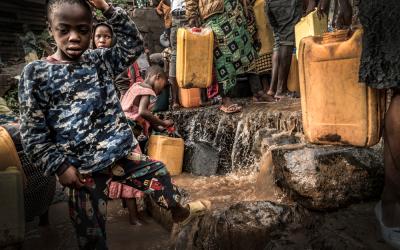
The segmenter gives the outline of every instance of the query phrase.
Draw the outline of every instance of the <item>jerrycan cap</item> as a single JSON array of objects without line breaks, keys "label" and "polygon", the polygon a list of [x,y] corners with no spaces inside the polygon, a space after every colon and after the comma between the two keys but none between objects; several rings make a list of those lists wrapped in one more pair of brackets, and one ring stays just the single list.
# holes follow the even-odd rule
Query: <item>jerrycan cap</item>
[{"label": "jerrycan cap", "polygon": [[195,27],[191,29],[192,32],[197,33],[201,33],[202,32],[202,28]]}]

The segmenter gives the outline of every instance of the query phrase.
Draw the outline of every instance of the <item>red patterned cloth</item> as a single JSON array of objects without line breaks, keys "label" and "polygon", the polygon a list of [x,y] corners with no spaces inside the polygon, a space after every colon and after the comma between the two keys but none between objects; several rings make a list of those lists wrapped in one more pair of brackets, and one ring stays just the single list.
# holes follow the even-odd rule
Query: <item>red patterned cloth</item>
[{"label": "red patterned cloth", "polygon": [[[119,182],[111,181],[108,188],[109,190],[109,198],[114,199],[125,198],[129,199],[130,198],[140,198],[144,197],[144,193],[132,187],[122,184]],[[142,153],[139,146],[137,146],[134,150],[135,153],[139,153],[140,154]]]}]

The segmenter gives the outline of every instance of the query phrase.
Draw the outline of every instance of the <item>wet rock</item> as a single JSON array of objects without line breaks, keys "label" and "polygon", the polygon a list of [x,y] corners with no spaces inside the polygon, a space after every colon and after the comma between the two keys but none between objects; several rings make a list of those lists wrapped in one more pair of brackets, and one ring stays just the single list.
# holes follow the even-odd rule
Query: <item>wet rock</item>
[{"label": "wet rock", "polygon": [[358,250],[371,249],[388,250],[393,249],[385,244],[380,235],[380,229],[377,225],[373,210],[375,202],[371,203],[365,203],[354,205],[338,211],[326,213],[313,213],[309,214],[314,218],[311,224],[292,230],[288,230],[277,239],[270,241],[264,250],[285,250],[289,249],[294,250],[301,249],[318,250],[323,249],[340,250],[345,249]]},{"label": "wet rock", "polygon": [[293,199],[308,208],[320,210],[333,209],[343,207],[358,201],[363,201],[379,197],[381,193],[383,185],[383,162],[382,151],[378,148],[360,148],[346,147],[308,145],[301,148],[292,148],[284,146],[272,149],[273,168],[274,178],[279,187]]},{"label": "wet rock", "polygon": [[266,201],[256,201],[254,202],[241,202],[227,207],[215,209],[204,216],[195,219],[189,224],[182,228],[175,228],[173,234],[173,239],[176,249],[264,249],[268,242],[279,237],[285,230],[298,227],[308,218],[307,212],[295,205],[284,205]]},{"label": "wet rock", "polygon": [[178,111],[164,113],[166,117],[173,119],[179,132],[183,136],[186,146],[198,141],[209,142],[213,147],[219,151],[218,174],[224,174],[235,170],[248,169],[256,169],[261,156],[254,151],[260,150],[255,148],[255,137],[258,131],[269,129],[277,132],[290,131],[294,133],[302,131],[300,104],[299,99],[288,100],[277,103],[249,105],[250,100],[246,99],[240,102],[244,107],[242,113],[227,115],[220,111],[216,106],[194,109],[182,109]]},{"label": "wet rock", "polygon": [[187,146],[188,150],[185,153],[185,171],[186,171],[195,175],[206,176],[216,175],[218,169],[219,155],[219,151],[213,147],[210,143],[204,142],[196,142],[191,145]]}]

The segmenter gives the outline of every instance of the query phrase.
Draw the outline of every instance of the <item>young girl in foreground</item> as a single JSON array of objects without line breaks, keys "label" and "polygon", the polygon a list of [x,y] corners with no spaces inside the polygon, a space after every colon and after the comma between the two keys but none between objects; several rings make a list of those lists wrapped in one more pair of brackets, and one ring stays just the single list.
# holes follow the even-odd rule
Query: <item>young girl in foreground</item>
[{"label": "young girl in foreground", "polygon": [[143,52],[142,39],[135,25],[122,9],[110,6],[103,0],[92,0],[91,4],[102,11],[116,34],[117,42],[115,46],[109,49],[88,50],[92,33],[92,10],[85,0],[49,0],[47,4],[47,13],[49,28],[57,44],[57,52],[44,60],[35,61],[27,65],[22,72],[19,88],[19,96],[21,120],[21,134],[25,151],[36,166],[44,168],[47,175],[57,174],[61,184],[70,188],[69,198],[70,216],[77,233],[77,237],[80,249],[107,249],[105,228],[107,197],[107,182],[111,179],[133,187],[149,194],[158,205],[170,210],[174,221],[178,223],[186,223],[195,215],[203,212],[209,208],[210,203],[206,201],[199,201],[183,206],[179,203],[180,195],[175,186],[171,185],[171,178],[163,163],[151,160],[147,156],[133,153],[137,143],[122,111],[113,83],[113,78],[131,64]]}]

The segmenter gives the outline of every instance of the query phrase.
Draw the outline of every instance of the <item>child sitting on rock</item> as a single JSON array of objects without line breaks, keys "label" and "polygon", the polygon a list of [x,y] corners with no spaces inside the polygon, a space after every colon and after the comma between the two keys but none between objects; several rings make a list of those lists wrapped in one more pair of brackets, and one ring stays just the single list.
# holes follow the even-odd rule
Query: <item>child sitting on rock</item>
[{"label": "child sitting on rock", "polygon": [[[186,207],[180,204],[180,195],[177,189],[171,182],[171,178],[164,164],[150,159],[145,155],[132,152],[138,144],[124,115],[113,84],[113,78],[124,70],[143,52],[142,38],[135,25],[123,9],[111,7],[103,0],[47,0],[47,15],[50,31],[57,45],[57,51],[46,59],[33,62],[24,67],[19,86],[19,96],[21,124],[20,128],[24,150],[35,165],[44,169],[44,175],[58,175],[61,185],[69,187],[69,213],[76,232],[80,249],[107,249],[106,237],[107,183],[110,179],[130,186],[149,194],[158,205],[171,211],[173,222],[185,224],[192,218],[208,209],[211,204],[207,201],[190,202]],[[108,49],[88,50],[92,33],[92,11],[89,2],[102,12],[114,30],[116,37],[116,45]],[[158,94],[163,78],[156,74],[155,81],[148,81]]]},{"label": "child sitting on rock", "polygon": [[148,138],[150,134],[150,128],[156,131],[164,131],[174,125],[173,120],[162,120],[157,117],[151,112],[152,106],[156,100],[151,101],[151,97],[154,97],[158,96],[168,83],[168,79],[166,74],[160,66],[151,66],[147,71],[144,82],[139,82],[132,85],[125,94],[121,100],[122,111],[123,110],[127,118],[135,123],[135,126],[139,126],[142,131],[142,135]]}]

